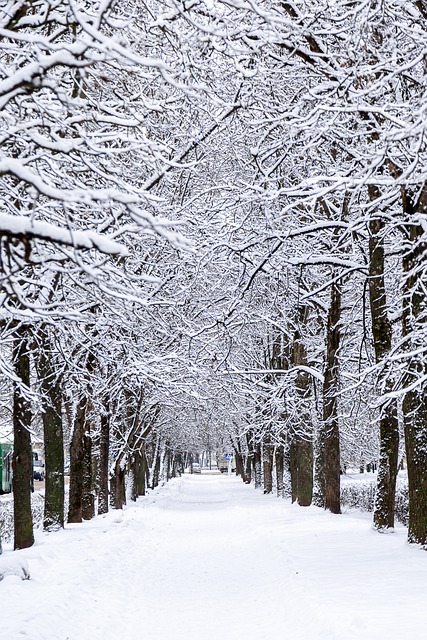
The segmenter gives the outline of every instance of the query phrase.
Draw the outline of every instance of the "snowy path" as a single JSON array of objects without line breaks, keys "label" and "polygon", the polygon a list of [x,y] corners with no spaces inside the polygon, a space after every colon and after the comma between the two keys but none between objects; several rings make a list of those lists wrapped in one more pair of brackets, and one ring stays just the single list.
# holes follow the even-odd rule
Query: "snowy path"
[{"label": "snowy path", "polygon": [[1,560],[27,558],[32,580],[24,582],[12,575],[0,582],[2,614],[2,636],[9,639],[52,640],[212,640],[220,638],[240,638],[248,640],[292,637],[296,640],[328,640],[372,637],[381,640],[391,637],[425,637],[425,604],[427,593],[427,553],[406,546],[404,528],[384,537],[371,531],[368,518],[358,515],[333,516],[316,508],[303,509],[249,488],[235,478],[205,475],[185,477],[172,482],[121,512],[114,512],[81,525],[68,525],[65,531],[51,534],[38,533],[35,547],[14,554],[6,549]]}]

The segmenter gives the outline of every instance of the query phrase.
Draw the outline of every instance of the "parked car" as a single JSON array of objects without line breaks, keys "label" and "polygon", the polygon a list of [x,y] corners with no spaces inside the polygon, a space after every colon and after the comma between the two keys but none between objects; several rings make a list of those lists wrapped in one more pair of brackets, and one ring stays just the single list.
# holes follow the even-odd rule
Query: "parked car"
[{"label": "parked car", "polygon": [[40,460],[34,460],[33,463],[33,479],[41,481],[44,480],[45,474],[44,465],[42,461]]},{"label": "parked car", "polygon": [[192,472],[195,473],[201,473],[201,467],[199,463],[193,463],[192,466]]}]

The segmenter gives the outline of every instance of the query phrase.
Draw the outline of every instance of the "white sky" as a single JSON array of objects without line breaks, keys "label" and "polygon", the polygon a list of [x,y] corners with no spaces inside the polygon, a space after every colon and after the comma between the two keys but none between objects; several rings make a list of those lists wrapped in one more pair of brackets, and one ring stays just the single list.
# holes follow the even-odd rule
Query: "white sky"
[{"label": "white sky", "polygon": [[347,640],[426,637],[425,607],[427,592],[427,553],[406,543],[406,528],[399,526],[394,534],[382,535],[371,530],[369,515],[355,512],[334,516],[316,507],[302,508],[255,490],[234,477],[202,474],[180,478],[127,506],[123,512],[113,512],[80,525],[67,525],[64,531],[48,534],[37,530],[35,547],[14,553],[7,544],[0,559],[0,567],[9,566],[11,573],[17,573],[19,566],[27,564],[32,579],[25,581],[12,574],[0,581],[0,600],[2,604],[2,636],[11,640],[116,640],[217,640],[222,637],[249,640],[292,638],[296,640]]}]

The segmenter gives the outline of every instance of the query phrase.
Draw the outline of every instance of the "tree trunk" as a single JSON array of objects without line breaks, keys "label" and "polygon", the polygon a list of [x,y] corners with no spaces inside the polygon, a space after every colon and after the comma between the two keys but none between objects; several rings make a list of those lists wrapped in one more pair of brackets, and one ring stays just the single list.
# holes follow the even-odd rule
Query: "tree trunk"
[{"label": "tree trunk", "polygon": [[[300,506],[311,506],[313,491],[313,430],[311,414],[311,383],[310,376],[306,370],[300,369],[296,373],[295,387],[299,405],[299,414],[298,423],[294,426],[292,438],[292,456],[293,460],[292,469],[294,475],[293,484],[293,493]],[[295,367],[308,367],[306,348],[299,330],[294,336],[293,351],[293,363]],[[301,307],[299,321],[304,324],[307,320],[308,311],[307,307]]]},{"label": "tree trunk", "polygon": [[427,435],[426,431],[427,419],[427,401],[423,394],[415,390],[406,393],[403,403],[408,479],[409,512],[408,531],[408,542],[420,544],[427,548]]},{"label": "tree trunk", "polygon": [[291,503],[297,502],[298,492],[297,457],[296,442],[293,436],[291,436],[291,440],[289,448],[289,466],[291,485]]},{"label": "tree trunk", "polygon": [[284,498],[284,452],[283,445],[281,445],[276,447],[275,454],[276,481],[276,489],[277,497]]},{"label": "tree trunk", "polygon": [[120,462],[116,462],[114,469],[114,472],[110,480],[110,500],[111,506],[115,509],[122,509],[124,504],[126,503],[125,482],[125,470],[120,467]]},{"label": "tree trunk", "polygon": [[[423,229],[419,224],[408,225],[410,247],[403,257],[404,285],[403,334],[406,339],[406,347],[411,354],[406,365],[407,375],[405,387],[414,386],[405,393],[403,404],[403,415],[407,462],[409,506],[408,541],[427,547],[427,408],[426,385],[422,380],[426,375],[426,366],[424,358],[425,344],[425,335],[422,329],[426,325],[424,264],[427,250],[427,244],[423,239]],[[407,214],[410,207],[408,202],[405,208]]]},{"label": "tree trunk", "polygon": [[255,443],[253,454],[253,465],[255,484],[255,488],[260,488],[262,485],[262,475],[261,452],[261,447],[260,443]]},{"label": "tree trunk", "polygon": [[140,461],[138,452],[135,452],[131,459],[131,468],[132,472],[131,479],[132,477],[131,495],[130,497],[133,502],[136,502],[138,496],[137,481],[137,476],[139,471]]},{"label": "tree trunk", "polygon": [[29,349],[26,328],[21,326],[17,330],[14,340],[13,349],[13,359],[16,376],[22,384],[15,382],[13,392],[13,414],[14,446],[12,463],[13,467],[14,521],[14,549],[23,549],[34,545],[33,524],[31,506],[31,490],[33,485],[32,470],[32,452],[29,428],[31,427],[31,411],[30,402],[25,395],[25,388],[30,389],[30,366]]},{"label": "tree trunk", "polygon": [[87,418],[88,416],[88,411],[86,411],[85,429],[83,439],[83,461],[82,504],[82,520],[91,520],[95,515],[95,499],[93,482],[92,453],[92,436],[90,427],[90,423]]},{"label": "tree trunk", "polygon": [[83,485],[84,453],[83,442],[85,427],[87,404],[86,398],[82,398],[79,402],[76,409],[73,432],[70,448],[70,472],[68,521],[70,523],[78,523],[82,522],[82,505]]},{"label": "tree trunk", "polygon": [[135,454],[135,468],[134,472],[135,484],[135,493],[136,497],[145,495],[145,461],[144,456],[141,452],[137,451]]},{"label": "tree trunk", "polygon": [[46,336],[43,336],[43,343],[39,354],[37,367],[44,398],[43,402],[44,406],[43,418],[45,462],[45,494],[44,517],[43,525],[45,530],[51,531],[63,528],[64,524],[64,501],[65,497],[64,484],[64,448],[62,414],[62,394],[61,385],[56,373],[52,366]]},{"label": "tree trunk", "polygon": [[340,329],[339,325],[341,313],[341,294],[340,285],[337,281],[333,281],[331,287],[331,298],[327,322],[326,339],[326,351],[323,390],[323,420],[319,435],[319,449],[321,465],[322,485],[324,492],[324,508],[336,514],[340,513],[340,452],[338,406],[339,382],[339,364],[338,355],[340,344]]},{"label": "tree trunk", "polygon": [[109,459],[110,422],[109,408],[107,403],[101,416],[100,441],[99,448],[99,452],[98,499],[98,514],[104,514],[108,512]]},{"label": "tree trunk", "polygon": [[156,438],[154,450],[153,454],[153,458],[150,471],[150,488],[153,489],[157,487],[159,482],[160,462],[161,462],[160,457],[161,452],[160,449],[160,439],[158,435]]},{"label": "tree trunk", "polygon": [[298,437],[295,444],[296,464],[296,497],[297,501],[300,506],[310,506],[312,501],[313,491],[313,445],[311,440]]},{"label": "tree trunk", "polygon": [[252,443],[252,438],[250,433],[247,433],[246,436],[247,452],[246,456],[245,475],[245,484],[251,484],[252,478],[252,458],[253,454]]},{"label": "tree trunk", "polygon": [[160,451],[159,451],[156,456],[155,464],[153,469],[152,478],[152,489],[156,488],[159,484],[160,468],[161,462],[161,458]]},{"label": "tree trunk", "polygon": [[147,467],[147,462],[145,452],[145,445],[140,452],[141,459],[139,467],[139,471],[137,479],[138,485],[138,495],[142,496],[146,496],[146,489]]},{"label": "tree trunk", "polygon": [[184,458],[182,452],[180,452],[175,454],[173,473],[173,477],[180,477],[184,472],[185,467]]},{"label": "tree trunk", "polygon": [[[374,528],[380,531],[394,527],[395,492],[398,467],[399,432],[396,400],[390,399],[380,408],[380,451],[376,494],[374,507],[373,522]],[[384,221],[380,218],[370,219],[369,228],[370,232],[369,245],[369,291],[372,327],[376,364],[382,363],[388,356],[392,345],[392,328],[387,311],[387,302],[384,275]],[[380,376],[385,383],[384,388],[385,393],[391,389],[391,382],[384,373]],[[370,187],[371,200],[377,199],[380,195],[375,187]]]},{"label": "tree trunk", "polygon": [[236,470],[236,476],[240,476],[242,478],[243,482],[246,482],[245,471],[244,463],[242,454],[235,448],[234,449],[235,458]]},{"label": "tree trunk", "polygon": [[173,453],[168,440],[165,445],[165,448],[163,462],[164,466],[163,477],[165,477],[168,482],[171,478],[173,458]]},{"label": "tree trunk", "polygon": [[325,508],[325,489],[324,466],[325,464],[321,439],[319,434],[316,442],[315,461],[314,483],[313,492],[313,502],[317,507]]},{"label": "tree trunk", "polygon": [[297,502],[301,506],[310,506],[312,501],[313,493],[313,446],[312,441],[303,437],[302,434],[294,432],[291,437],[291,441],[289,449],[289,465],[291,484],[291,498],[292,502]]},{"label": "tree trunk", "polygon": [[274,446],[267,439],[263,444],[263,472],[264,490],[264,494],[268,494],[272,493],[273,489],[273,468],[274,450]]}]

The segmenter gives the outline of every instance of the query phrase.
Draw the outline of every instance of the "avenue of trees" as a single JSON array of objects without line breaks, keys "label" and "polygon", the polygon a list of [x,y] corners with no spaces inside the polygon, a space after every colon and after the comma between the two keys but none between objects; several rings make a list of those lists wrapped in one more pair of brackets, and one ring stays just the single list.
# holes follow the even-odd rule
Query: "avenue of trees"
[{"label": "avenue of trees", "polygon": [[[9,0],[0,10],[0,298],[2,421],[13,430],[14,545],[18,550],[34,543],[31,510],[31,438],[43,431],[46,471],[44,527],[50,531],[124,505],[126,473],[131,498],[182,472],[200,450],[234,450],[237,471],[244,481],[284,497],[289,476],[291,499],[304,507],[313,503],[340,513],[340,475],[345,465],[379,464],[373,524],[379,532],[393,528],[397,470],[403,459],[408,472],[409,541],[427,546],[427,361],[425,256],[427,235],[426,72],[427,3],[422,0],[372,0],[347,3],[226,0],[155,1]],[[69,504],[65,514],[64,447],[70,460]]]}]

